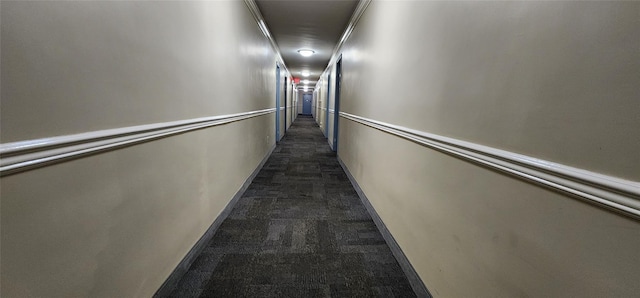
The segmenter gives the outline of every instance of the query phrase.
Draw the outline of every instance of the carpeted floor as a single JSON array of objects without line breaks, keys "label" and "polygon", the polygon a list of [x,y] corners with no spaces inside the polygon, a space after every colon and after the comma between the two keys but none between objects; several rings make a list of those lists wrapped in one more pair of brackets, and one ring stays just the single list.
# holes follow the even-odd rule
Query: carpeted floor
[{"label": "carpeted floor", "polygon": [[294,123],[265,165],[208,245],[172,292],[172,297],[415,297],[407,279],[343,171],[313,118],[300,116]]}]

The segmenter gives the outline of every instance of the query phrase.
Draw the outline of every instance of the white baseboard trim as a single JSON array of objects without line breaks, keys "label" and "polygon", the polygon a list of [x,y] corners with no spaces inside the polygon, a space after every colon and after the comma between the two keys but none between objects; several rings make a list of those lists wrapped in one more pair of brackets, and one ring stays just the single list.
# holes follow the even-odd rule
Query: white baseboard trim
[{"label": "white baseboard trim", "polygon": [[211,240],[223,222],[229,215],[237,203],[248,188],[254,179],[258,174],[273,152],[276,147],[275,143],[250,176],[245,181],[241,187],[220,214],[214,221],[204,234],[189,251],[153,296],[154,298],[169,297],[171,292],[189,269],[190,267]]},{"label": "white baseboard trim", "polygon": [[529,182],[544,186],[570,195],[596,205],[635,219],[640,220],[640,183],[572,167],[503,150],[465,141],[420,131],[363,117],[341,112],[340,116],[350,120],[416,143],[452,156],[511,175]]},{"label": "white baseboard trim", "polygon": [[269,114],[275,112],[275,108],[259,110],[240,113],[176,121],[95,131],[84,133],[0,144],[0,176],[4,176],[83,156],[111,150],[187,132],[238,121]]},{"label": "white baseboard trim", "polygon": [[384,223],[355,179],[350,172],[348,168],[338,155],[338,161],[346,174],[351,183],[382,235],[390,249],[406,276],[417,297],[432,297],[430,293],[425,285],[392,235]]}]

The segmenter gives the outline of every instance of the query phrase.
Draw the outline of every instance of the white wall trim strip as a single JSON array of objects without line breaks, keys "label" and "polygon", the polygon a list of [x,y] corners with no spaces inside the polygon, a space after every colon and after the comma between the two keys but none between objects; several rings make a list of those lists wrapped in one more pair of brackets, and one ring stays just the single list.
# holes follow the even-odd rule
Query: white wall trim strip
[{"label": "white wall trim strip", "polygon": [[77,134],[0,144],[0,175],[3,176],[82,156],[149,141],[191,131],[229,123],[269,114],[275,112],[275,108],[266,109],[240,113],[168,122],[95,131]]},{"label": "white wall trim strip", "polygon": [[506,173],[513,175],[519,178],[563,192],[636,219],[640,219],[640,183],[597,173],[519,154],[478,144],[416,130],[342,112],[340,112],[340,116],[353,121],[391,134],[414,142],[427,147]]}]

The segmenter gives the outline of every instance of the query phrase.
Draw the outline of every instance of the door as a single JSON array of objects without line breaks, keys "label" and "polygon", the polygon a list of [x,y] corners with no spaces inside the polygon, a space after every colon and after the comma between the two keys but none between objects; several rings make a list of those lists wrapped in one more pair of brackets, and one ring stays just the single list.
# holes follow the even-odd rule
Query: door
[{"label": "door", "polygon": [[312,107],[312,95],[310,94],[304,94],[303,97],[303,114],[308,115],[312,114],[311,113]]},{"label": "door", "polygon": [[276,109],[275,113],[276,117],[276,124],[275,122],[276,128],[275,133],[276,141],[277,143],[280,139],[280,69],[279,65],[276,65],[276,103],[275,105]]},{"label": "door", "polygon": [[341,65],[342,61],[340,57],[336,65],[336,77],[335,92],[334,115],[334,120],[333,143],[332,150],[337,152],[338,148],[339,116],[340,105],[341,77]]}]

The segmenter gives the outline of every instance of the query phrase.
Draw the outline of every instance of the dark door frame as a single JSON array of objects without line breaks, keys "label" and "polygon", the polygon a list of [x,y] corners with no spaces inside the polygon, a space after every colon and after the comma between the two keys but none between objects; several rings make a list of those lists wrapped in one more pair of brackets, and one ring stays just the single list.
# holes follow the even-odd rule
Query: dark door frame
[{"label": "dark door frame", "polygon": [[337,152],[338,148],[338,141],[339,123],[340,99],[341,88],[342,66],[342,54],[338,59],[336,63],[336,75],[335,92],[334,115],[334,127],[332,149],[333,151]]},{"label": "dark door frame", "polygon": [[327,81],[327,91],[326,102],[325,121],[325,135],[328,139],[329,135],[329,111],[330,95],[331,87],[330,89],[331,84],[330,79],[331,79],[331,75],[329,73]]},{"label": "dark door frame", "polygon": [[278,63],[276,63],[276,112],[275,110],[276,116],[276,129],[275,133],[276,143],[280,140],[280,67]]},{"label": "dark door frame", "polygon": [[285,76],[284,83],[283,88],[284,86],[284,108],[285,106],[284,113],[284,117],[285,121],[284,132],[286,135],[287,127],[287,111],[288,107],[287,96],[287,88],[288,78],[289,77]]}]

